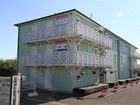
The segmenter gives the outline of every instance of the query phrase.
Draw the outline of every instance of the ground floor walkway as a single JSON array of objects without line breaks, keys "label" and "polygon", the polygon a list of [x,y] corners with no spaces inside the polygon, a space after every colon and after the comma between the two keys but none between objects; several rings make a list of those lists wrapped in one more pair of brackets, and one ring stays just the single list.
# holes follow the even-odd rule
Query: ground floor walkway
[{"label": "ground floor walkway", "polygon": [[88,95],[80,96],[75,96],[68,94],[59,94],[47,92],[39,92],[39,96],[35,97],[28,97],[22,96],[22,105],[140,105],[140,98],[139,100],[140,94],[140,81],[138,84],[134,84],[132,87],[131,84],[128,84],[127,88],[123,88],[125,87],[122,85],[119,86],[117,90],[117,92],[112,92],[115,90],[112,88],[108,89],[108,90],[105,97],[98,97],[102,94],[101,92],[93,93]]}]

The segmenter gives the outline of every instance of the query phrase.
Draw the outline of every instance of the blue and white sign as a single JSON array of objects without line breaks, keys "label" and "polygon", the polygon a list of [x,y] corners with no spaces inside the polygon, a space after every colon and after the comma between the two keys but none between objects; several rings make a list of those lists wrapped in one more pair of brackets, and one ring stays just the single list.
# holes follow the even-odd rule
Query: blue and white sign
[{"label": "blue and white sign", "polygon": [[68,23],[68,19],[67,15],[63,15],[65,16],[60,16],[56,18],[56,25],[62,25]]},{"label": "blue and white sign", "polygon": [[66,51],[68,49],[68,45],[66,41],[61,41],[57,42],[55,50],[58,51]]}]

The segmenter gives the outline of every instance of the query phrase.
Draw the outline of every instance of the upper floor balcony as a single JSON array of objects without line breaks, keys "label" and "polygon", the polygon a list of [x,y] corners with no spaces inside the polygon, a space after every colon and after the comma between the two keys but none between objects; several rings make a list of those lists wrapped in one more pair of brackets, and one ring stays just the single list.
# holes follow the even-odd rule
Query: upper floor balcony
[{"label": "upper floor balcony", "polygon": [[105,35],[99,32],[98,30],[90,28],[83,24],[76,22],[78,23],[70,23],[66,25],[62,25],[54,27],[50,27],[45,29],[40,30],[30,31],[25,32],[24,43],[30,43],[40,41],[52,40],[61,38],[70,37],[76,37],[85,38],[83,39],[96,43],[94,44],[98,44],[108,48],[111,48],[112,46],[112,39]]},{"label": "upper floor balcony", "polygon": [[79,51],[78,51],[74,53],[66,52],[57,52],[52,55],[53,54],[48,54],[44,53],[46,54],[30,55],[25,55],[23,58],[24,63],[23,61],[24,66],[81,66],[85,67],[83,66],[92,67],[111,67],[111,63],[108,57],[107,56],[103,56],[90,53],[83,52]]},{"label": "upper floor balcony", "polygon": [[140,59],[140,53],[139,53],[135,51],[135,52],[131,54],[132,59],[133,58]]}]

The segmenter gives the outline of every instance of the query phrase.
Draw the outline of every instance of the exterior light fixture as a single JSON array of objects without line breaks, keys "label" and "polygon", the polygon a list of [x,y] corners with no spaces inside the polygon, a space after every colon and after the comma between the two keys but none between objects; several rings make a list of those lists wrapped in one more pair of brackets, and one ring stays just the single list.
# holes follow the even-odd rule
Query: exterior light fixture
[{"label": "exterior light fixture", "polygon": [[102,72],[105,74],[108,72],[104,71]]},{"label": "exterior light fixture", "polygon": [[100,31],[104,31],[104,29],[101,25],[99,28]]},{"label": "exterior light fixture", "polygon": [[86,73],[82,71],[81,74],[82,75],[84,75]]},{"label": "exterior light fixture", "polygon": [[91,72],[94,74],[96,74],[96,72],[94,71]]},{"label": "exterior light fixture", "polygon": [[113,74],[113,71],[110,71],[111,74]]},{"label": "exterior light fixture", "polygon": [[78,22],[81,20],[77,17],[76,20]]},{"label": "exterior light fixture", "polygon": [[104,76],[104,73],[101,73],[100,76]]},{"label": "exterior light fixture", "polygon": [[78,80],[81,78],[79,74],[77,77],[77,81]]}]

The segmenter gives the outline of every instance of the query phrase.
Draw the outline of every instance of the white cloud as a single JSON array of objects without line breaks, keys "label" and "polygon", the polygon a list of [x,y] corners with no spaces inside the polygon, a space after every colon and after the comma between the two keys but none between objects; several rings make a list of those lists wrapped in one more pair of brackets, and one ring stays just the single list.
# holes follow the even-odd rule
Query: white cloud
[{"label": "white cloud", "polygon": [[121,12],[120,10],[117,14],[118,17],[121,17],[123,14],[122,10]]}]

